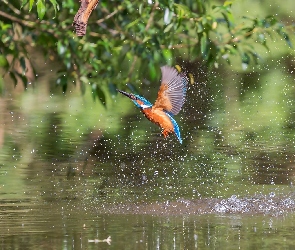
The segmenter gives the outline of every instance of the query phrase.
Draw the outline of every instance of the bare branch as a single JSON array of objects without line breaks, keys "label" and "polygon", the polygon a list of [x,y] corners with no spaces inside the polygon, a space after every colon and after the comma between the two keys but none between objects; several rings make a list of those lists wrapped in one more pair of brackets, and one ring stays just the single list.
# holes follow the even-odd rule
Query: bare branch
[{"label": "bare branch", "polygon": [[86,30],[88,22],[88,20],[92,12],[96,7],[99,1],[100,0],[81,0],[81,4],[79,9],[74,18],[73,24],[71,24],[75,27],[76,33],[79,36],[83,36],[86,34]]},{"label": "bare branch", "polygon": [[28,27],[32,27],[31,28],[35,26],[34,22],[32,22],[20,19],[16,17],[10,15],[0,10],[0,16],[2,16],[10,20],[21,24]]},{"label": "bare branch", "polygon": [[97,24],[99,24],[107,20],[108,19],[109,19],[113,16],[119,12],[119,9],[118,9],[114,11],[105,17],[96,21]]}]

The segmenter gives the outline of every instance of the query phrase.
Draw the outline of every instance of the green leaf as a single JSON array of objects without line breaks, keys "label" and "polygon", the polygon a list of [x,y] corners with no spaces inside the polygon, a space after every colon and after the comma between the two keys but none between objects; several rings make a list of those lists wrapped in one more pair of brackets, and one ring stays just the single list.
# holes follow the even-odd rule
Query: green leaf
[{"label": "green leaf", "polygon": [[27,89],[28,83],[28,79],[25,75],[21,75],[21,78],[23,82],[25,89]]},{"label": "green leaf", "polygon": [[28,0],[22,0],[21,8],[22,8],[27,4]]},{"label": "green leaf", "polygon": [[204,31],[204,28],[202,24],[200,23],[202,22],[197,22],[196,27],[197,25],[197,32],[200,33]]},{"label": "green leaf", "polygon": [[143,9],[143,4],[142,2],[139,6],[138,11],[141,16]]},{"label": "green leaf", "polygon": [[284,27],[279,27],[281,28],[277,29],[277,33],[284,39],[290,48],[291,48],[293,47],[289,36],[286,32],[282,30],[283,28]]},{"label": "green leaf", "polygon": [[57,4],[56,0],[50,0],[50,1],[52,4],[54,8],[55,11],[55,15],[58,9],[59,9],[59,5]]},{"label": "green leaf", "polygon": [[169,49],[164,49],[163,48],[162,53],[164,57],[167,62],[172,62],[172,59],[173,55],[171,50]]},{"label": "green leaf", "polygon": [[16,72],[16,73],[21,79],[25,88],[26,90],[27,88],[28,80],[26,76],[22,74]]},{"label": "green leaf", "polygon": [[89,79],[85,76],[81,76],[80,79],[80,81],[85,83],[86,84],[90,83],[89,82]]},{"label": "green leaf", "polygon": [[34,0],[29,0],[29,12],[31,12],[34,2]]},{"label": "green leaf", "polygon": [[80,79],[80,86],[82,94],[83,95],[85,94],[86,90],[86,85],[88,85],[89,81],[89,79],[85,76],[81,76]]},{"label": "green leaf", "polygon": [[190,12],[189,8],[185,5],[181,4],[178,4],[174,3],[175,9],[175,11],[178,16],[178,18],[184,17],[185,16],[189,16],[191,12]]},{"label": "green leaf", "polygon": [[69,85],[65,84],[62,84],[62,90],[65,95],[67,88],[67,86]]},{"label": "green leaf", "polygon": [[260,56],[255,52],[251,51],[247,52],[251,54],[253,59],[255,62],[255,64],[258,64],[259,62]]},{"label": "green leaf", "polygon": [[128,83],[127,86],[131,91],[133,94],[138,94],[139,92],[135,85],[131,83]]},{"label": "green leaf", "polygon": [[86,90],[86,86],[84,82],[81,81],[81,83],[80,87],[82,95],[85,95]]},{"label": "green leaf", "polygon": [[157,76],[157,73],[154,63],[149,63],[148,68],[149,66],[149,71],[151,80],[155,80]]},{"label": "green leaf", "polygon": [[230,6],[232,5],[234,1],[225,1],[223,5],[223,6],[227,7],[226,6],[232,7]]},{"label": "green leaf", "polygon": [[231,45],[227,44],[224,46],[225,51],[231,53],[229,54],[236,55],[237,53],[237,49]]},{"label": "green leaf", "polygon": [[100,87],[98,85],[96,88],[96,94],[98,98],[105,107],[106,105],[106,97],[104,93]]},{"label": "green leaf", "polygon": [[174,13],[168,8],[165,8],[164,16],[163,20],[165,24],[169,24],[171,23],[171,19],[172,19]]},{"label": "green leaf", "polygon": [[169,32],[174,25],[174,23],[169,23],[171,24],[167,25],[163,32],[165,33]]},{"label": "green leaf", "polygon": [[25,58],[23,55],[20,59],[20,64],[23,71],[24,73],[26,70],[26,63]]},{"label": "green leaf", "polygon": [[67,49],[65,45],[61,42],[63,41],[58,41],[57,44],[57,51],[59,55],[64,55],[65,54]]},{"label": "green leaf", "polygon": [[45,14],[46,10],[45,5],[43,1],[44,0],[38,0],[37,3],[37,10],[39,19],[40,19],[42,20]]},{"label": "green leaf", "polygon": [[240,52],[242,61],[242,65],[241,65],[243,70],[246,70],[247,69],[251,59],[249,55],[248,54],[248,53],[241,51]]},{"label": "green leaf", "polygon": [[273,16],[269,16],[265,18],[270,20],[270,24],[273,26],[278,23],[278,20]]},{"label": "green leaf", "polygon": [[197,1],[197,6],[198,12],[204,14],[206,12],[206,8],[205,1]]},{"label": "green leaf", "polygon": [[201,38],[201,53],[203,58],[206,59],[208,58],[209,42],[208,43],[207,33],[203,32],[203,34]]},{"label": "green leaf", "polygon": [[250,58],[246,52],[240,48],[238,50],[241,57],[242,63],[249,64],[250,62]]},{"label": "green leaf", "polygon": [[0,56],[0,67],[7,68],[8,64],[8,62],[5,56],[1,55]]},{"label": "green leaf", "polygon": [[11,72],[9,72],[10,77],[11,77],[14,82],[14,86],[18,85],[17,84],[17,79],[15,75],[15,73]]},{"label": "green leaf", "polygon": [[115,84],[111,83],[109,83],[108,86],[109,92],[113,95],[117,95],[118,94],[117,89]]},{"label": "green leaf", "polygon": [[228,13],[228,12],[226,13],[222,13],[223,16],[227,24],[229,29],[234,26],[234,19],[232,13]]},{"label": "green leaf", "polygon": [[142,42],[143,43],[144,43],[151,39],[151,37],[147,36],[145,36]]},{"label": "green leaf", "polygon": [[63,76],[61,76],[61,77],[57,79],[57,84],[60,85],[61,85],[63,93],[65,93],[67,89],[68,84],[67,83],[67,77]]},{"label": "green leaf", "polygon": [[95,83],[91,85],[92,91],[91,90],[93,101],[97,100],[96,99],[96,90],[97,86]]},{"label": "green leaf", "polygon": [[135,20],[127,25],[126,26],[125,28],[128,29],[137,24],[141,19],[139,18]]}]

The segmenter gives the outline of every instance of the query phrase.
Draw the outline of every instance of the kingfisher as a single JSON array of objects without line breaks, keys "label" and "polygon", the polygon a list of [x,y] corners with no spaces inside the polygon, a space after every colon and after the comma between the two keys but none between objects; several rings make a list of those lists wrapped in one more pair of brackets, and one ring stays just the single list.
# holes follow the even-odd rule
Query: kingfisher
[{"label": "kingfisher", "polygon": [[143,97],[141,96],[125,92],[121,90],[116,90],[126,96],[130,98],[141,111],[147,119],[161,127],[163,136],[166,138],[170,133],[174,133],[178,139],[181,144],[182,140],[179,127],[173,116],[179,113],[184,103],[188,84],[189,80],[186,73],[177,71],[175,68],[168,66],[162,66],[161,69],[162,76],[161,83],[156,101],[155,101],[154,105]]}]

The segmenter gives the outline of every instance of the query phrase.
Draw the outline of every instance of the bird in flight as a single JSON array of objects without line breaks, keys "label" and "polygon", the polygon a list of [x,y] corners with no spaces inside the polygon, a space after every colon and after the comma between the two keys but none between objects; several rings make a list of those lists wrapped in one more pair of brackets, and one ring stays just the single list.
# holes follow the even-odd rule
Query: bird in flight
[{"label": "bird in flight", "polygon": [[118,90],[120,93],[130,98],[141,111],[147,119],[161,127],[163,136],[166,138],[170,133],[175,133],[180,143],[182,143],[182,140],[179,127],[173,116],[179,113],[184,103],[188,84],[189,80],[185,72],[178,72],[175,68],[168,66],[162,66],[161,69],[162,75],[161,84],[159,89],[157,98],[154,105],[147,100],[141,96],[125,92],[121,90]]}]

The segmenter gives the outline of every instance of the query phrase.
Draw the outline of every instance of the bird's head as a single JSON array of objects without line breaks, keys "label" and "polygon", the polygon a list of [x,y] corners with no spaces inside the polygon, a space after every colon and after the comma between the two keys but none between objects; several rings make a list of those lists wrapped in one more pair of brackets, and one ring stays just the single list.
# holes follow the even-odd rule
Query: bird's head
[{"label": "bird's head", "polygon": [[151,108],[152,106],[152,104],[147,100],[143,97],[138,95],[136,95],[129,93],[119,90],[116,90],[119,92],[124,95],[128,97],[134,102],[136,106],[142,109]]}]

